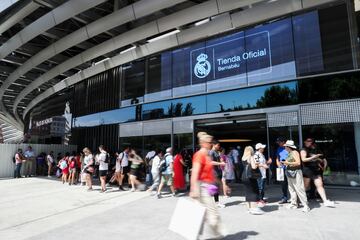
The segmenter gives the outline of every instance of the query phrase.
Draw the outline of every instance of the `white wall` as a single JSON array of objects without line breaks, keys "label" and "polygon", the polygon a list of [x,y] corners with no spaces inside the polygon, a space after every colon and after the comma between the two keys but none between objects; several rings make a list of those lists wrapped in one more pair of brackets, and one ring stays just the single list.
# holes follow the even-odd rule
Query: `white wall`
[{"label": "white wall", "polygon": [[[13,177],[15,164],[13,162],[13,157],[17,150],[20,148],[25,152],[25,151],[29,145],[32,147],[35,152],[36,155],[42,152],[49,153],[47,152],[54,151],[55,158],[59,152],[63,153],[67,152],[76,151],[78,146],[74,145],[57,145],[35,144],[0,144],[0,178]],[[33,166],[33,170],[35,174],[35,166]]]}]

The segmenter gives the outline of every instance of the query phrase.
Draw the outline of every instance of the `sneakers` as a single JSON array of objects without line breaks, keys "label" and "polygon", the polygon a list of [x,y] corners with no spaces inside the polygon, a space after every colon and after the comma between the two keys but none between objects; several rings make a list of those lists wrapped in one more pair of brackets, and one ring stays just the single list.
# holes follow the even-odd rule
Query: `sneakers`
[{"label": "sneakers", "polygon": [[226,206],[226,205],[219,203],[217,203],[217,207],[220,208],[225,208]]},{"label": "sneakers", "polygon": [[324,203],[325,208],[326,207],[333,208],[335,207],[335,203],[334,202],[329,200],[328,198]]},{"label": "sneakers", "polygon": [[284,204],[288,203],[288,200],[286,198],[282,198],[278,203],[280,204]]},{"label": "sneakers", "polygon": [[127,191],[121,186],[119,186],[119,190],[123,191]]},{"label": "sneakers", "polygon": [[48,178],[51,178],[51,175],[48,175]]},{"label": "sneakers", "polygon": [[306,213],[310,212],[310,208],[307,206],[306,206],[302,208],[302,212]]},{"label": "sneakers", "polygon": [[136,190],[137,189],[133,188],[132,187],[131,192],[135,192]]},{"label": "sneakers", "polygon": [[161,195],[162,194],[158,193],[156,195],[158,199],[161,199]]},{"label": "sneakers", "polygon": [[299,207],[293,204],[290,204],[285,207],[288,209],[296,209]]},{"label": "sneakers", "polygon": [[265,212],[263,210],[258,207],[254,208],[250,208],[249,210],[249,213],[253,215],[263,215]]},{"label": "sneakers", "polygon": [[265,202],[261,200],[257,202],[257,206],[260,208],[266,207],[265,206]]}]

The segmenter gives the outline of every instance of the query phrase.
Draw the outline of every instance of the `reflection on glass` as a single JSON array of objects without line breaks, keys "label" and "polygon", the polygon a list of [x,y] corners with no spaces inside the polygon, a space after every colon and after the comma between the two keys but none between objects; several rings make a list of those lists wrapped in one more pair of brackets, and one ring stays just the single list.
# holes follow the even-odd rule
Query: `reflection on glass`
[{"label": "reflection on glass", "polygon": [[297,96],[296,81],[286,83],[270,85],[256,87],[243,89],[207,95],[207,112],[210,113],[216,112],[237,111],[246,109],[259,108],[271,107],[288,105],[297,104]]},{"label": "reflection on glass", "polygon": [[345,99],[356,98],[360,97],[360,72],[353,72],[351,73],[341,74],[329,76],[313,78],[299,80],[298,87],[299,85],[299,102],[303,103],[324,101],[337,100]]},{"label": "reflection on glass", "polygon": [[73,122],[73,126],[76,127],[89,127],[96,126],[100,125],[100,113],[95,113],[97,114],[93,114],[80,117],[74,118]]},{"label": "reflection on glass", "polygon": [[126,64],[124,64],[122,68],[124,76],[123,80],[122,89],[122,100],[133,99],[135,99],[144,95],[145,85],[145,61],[143,60],[139,60]]},{"label": "reflection on glass", "polygon": [[197,114],[201,114],[206,112],[206,100],[205,96],[195,96],[197,97],[183,98],[166,101],[144,104],[142,107],[142,119],[145,120],[165,118],[172,117],[189,116]]},{"label": "reflection on glass", "polygon": [[360,179],[358,170],[359,162],[359,156],[357,155],[356,146],[360,146],[360,125],[356,123],[342,123],[340,124],[330,124],[306,126],[302,127],[304,139],[311,137],[315,138],[315,143],[318,148],[324,155],[331,170],[325,173],[324,174],[324,183],[331,184],[350,185],[352,181],[360,184]]},{"label": "reflection on glass", "polygon": [[123,108],[105,112],[100,113],[100,123],[101,125],[106,124],[112,124],[128,122],[135,121],[136,117],[136,112],[135,107],[129,107],[127,108]]}]

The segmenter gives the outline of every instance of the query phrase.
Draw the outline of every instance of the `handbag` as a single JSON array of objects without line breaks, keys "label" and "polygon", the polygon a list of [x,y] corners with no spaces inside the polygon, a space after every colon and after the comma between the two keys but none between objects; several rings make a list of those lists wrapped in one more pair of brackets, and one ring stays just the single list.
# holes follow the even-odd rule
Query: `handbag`
[{"label": "handbag", "polygon": [[287,177],[295,178],[298,170],[291,170],[287,169],[286,172]]},{"label": "handbag", "polygon": [[276,169],[276,180],[278,181],[282,181],[286,180],[283,178],[285,178],[284,173],[284,169],[281,167],[280,167]]}]

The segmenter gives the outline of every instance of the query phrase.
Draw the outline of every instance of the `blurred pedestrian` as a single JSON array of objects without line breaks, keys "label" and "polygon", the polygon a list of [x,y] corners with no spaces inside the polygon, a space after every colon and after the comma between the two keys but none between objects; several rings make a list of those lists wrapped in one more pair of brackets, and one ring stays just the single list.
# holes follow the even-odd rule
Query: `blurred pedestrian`
[{"label": "blurred pedestrian", "polygon": [[213,161],[209,153],[212,148],[213,137],[204,132],[198,132],[198,138],[199,144],[201,148],[194,154],[193,158],[191,179],[190,188],[190,197],[200,202],[206,209],[205,217],[202,226],[200,233],[202,235],[204,235],[204,224],[208,225],[214,238],[221,239],[223,236],[223,231],[219,212],[213,196],[218,190],[216,183],[216,179],[214,174],[214,170]]},{"label": "blurred pedestrian", "polygon": [[174,171],[174,165],[173,154],[172,156],[173,151],[171,147],[170,147],[166,149],[166,153],[163,160],[166,167],[165,167],[163,171],[160,168],[161,176],[161,181],[160,185],[158,189],[157,196],[159,198],[161,198],[161,191],[163,187],[166,184],[170,189],[173,197],[174,196],[176,195],[173,183]]},{"label": "blurred pedestrian", "polygon": [[185,188],[185,183],[184,172],[183,167],[185,166],[184,157],[182,156],[185,156],[184,151],[183,149],[182,151],[176,154],[174,158],[174,187],[175,191],[182,190],[186,189]]}]

